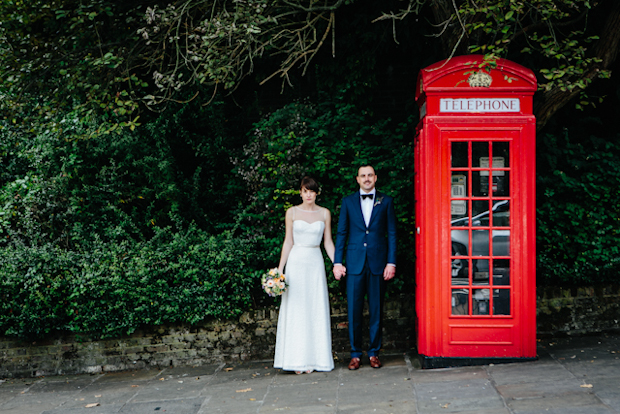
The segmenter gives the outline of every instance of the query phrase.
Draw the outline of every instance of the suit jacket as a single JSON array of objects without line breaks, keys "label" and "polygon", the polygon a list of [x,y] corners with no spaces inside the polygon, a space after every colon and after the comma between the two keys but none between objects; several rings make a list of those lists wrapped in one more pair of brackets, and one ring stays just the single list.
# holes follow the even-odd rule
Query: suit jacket
[{"label": "suit jacket", "polygon": [[359,191],[344,198],[341,207],[338,226],[334,263],[346,264],[347,274],[361,274],[366,259],[373,274],[382,274],[387,263],[396,264],[396,249],[397,241],[395,212],[392,197],[377,191],[373,203],[373,208],[368,227],[366,226],[361,208],[360,197]]}]

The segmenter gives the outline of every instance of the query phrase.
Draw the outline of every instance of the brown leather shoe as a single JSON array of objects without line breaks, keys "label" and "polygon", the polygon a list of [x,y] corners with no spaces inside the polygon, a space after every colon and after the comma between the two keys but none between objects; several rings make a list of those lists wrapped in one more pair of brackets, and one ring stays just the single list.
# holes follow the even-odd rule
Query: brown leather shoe
[{"label": "brown leather shoe", "polygon": [[373,368],[381,368],[382,366],[382,364],[377,356],[371,356],[370,359],[370,366]]},{"label": "brown leather shoe", "polygon": [[360,358],[352,358],[348,366],[348,369],[351,370],[355,370],[359,369],[361,365],[361,361]]}]

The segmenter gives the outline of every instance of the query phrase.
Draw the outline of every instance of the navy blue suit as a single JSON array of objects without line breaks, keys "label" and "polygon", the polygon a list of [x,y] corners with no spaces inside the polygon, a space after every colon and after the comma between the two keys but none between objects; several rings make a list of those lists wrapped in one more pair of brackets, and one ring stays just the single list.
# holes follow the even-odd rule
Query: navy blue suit
[{"label": "navy blue suit", "polygon": [[359,358],[362,354],[362,315],[365,295],[368,295],[370,335],[369,356],[377,356],[381,347],[382,333],[382,309],[385,286],[383,275],[385,267],[388,263],[396,265],[396,219],[393,198],[377,191],[373,203],[372,213],[368,226],[366,226],[361,207],[359,191],[343,199],[339,218],[334,263],[345,264],[346,272],[349,331],[352,358]]}]

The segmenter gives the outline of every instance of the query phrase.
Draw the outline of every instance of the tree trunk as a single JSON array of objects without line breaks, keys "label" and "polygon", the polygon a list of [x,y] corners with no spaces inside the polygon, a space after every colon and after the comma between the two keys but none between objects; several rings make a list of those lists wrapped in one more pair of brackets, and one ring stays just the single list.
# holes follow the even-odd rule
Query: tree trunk
[{"label": "tree trunk", "polygon": [[[610,5],[611,9],[604,23],[597,42],[594,48],[594,55],[603,61],[593,66],[584,74],[583,79],[588,81],[595,80],[601,70],[606,70],[610,68],[617,58],[620,46],[620,2],[616,0],[609,0],[603,7]],[[559,88],[554,88],[539,95],[535,98],[534,111],[537,121],[537,131],[541,130],[555,113],[579,94],[581,89],[576,88],[571,91],[563,91]]]}]

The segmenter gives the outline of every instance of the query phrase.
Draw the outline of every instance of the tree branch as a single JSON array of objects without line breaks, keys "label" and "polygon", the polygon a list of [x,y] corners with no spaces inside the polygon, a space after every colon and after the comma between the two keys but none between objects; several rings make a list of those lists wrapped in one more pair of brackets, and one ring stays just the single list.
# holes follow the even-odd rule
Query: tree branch
[{"label": "tree branch", "polygon": [[[598,78],[600,72],[604,70],[608,70],[617,58],[620,45],[620,2],[615,1],[611,1],[612,7],[603,26],[599,36],[600,40],[596,44],[594,48],[594,55],[602,61],[594,65],[583,75],[582,79],[586,84]],[[537,119],[537,130],[541,130],[556,112],[579,94],[583,89],[575,88],[570,91],[561,89],[557,87],[543,93],[535,100],[534,113]]]}]

